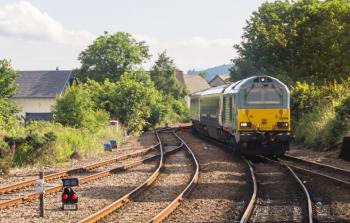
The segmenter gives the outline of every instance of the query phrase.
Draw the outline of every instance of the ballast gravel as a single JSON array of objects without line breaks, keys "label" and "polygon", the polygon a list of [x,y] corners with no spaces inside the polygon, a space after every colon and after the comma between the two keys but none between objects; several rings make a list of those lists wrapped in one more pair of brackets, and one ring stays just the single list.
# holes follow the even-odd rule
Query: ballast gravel
[{"label": "ballast gravel", "polygon": [[334,181],[326,178],[309,174],[296,170],[296,172],[301,179],[304,183],[310,193],[311,199],[314,205],[314,214],[318,222],[350,222],[350,188]]},{"label": "ballast gravel", "polygon": [[[175,199],[188,184],[194,171],[190,160],[184,149],[172,154],[166,155],[165,162],[161,172],[157,179],[150,187],[146,189],[133,199],[119,209],[102,220],[101,222],[146,222],[150,220]],[[166,136],[161,136],[165,146],[172,146],[177,145],[173,136],[165,137]]]},{"label": "ballast gravel", "polygon": [[39,201],[25,203],[16,207],[0,210],[0,216],[1,222],[7,223],[20,222],[76,222],[98,211],[111,203],[121,197],[121,196],[135,188],[151,175],[157,166],[158,160],[155,160],[151,162],[134,168],[132,169],[109,176],[78,187],[76,190],[79,195],[79,209],[76,211],[63,211],[61,208],[61,193],[56,193],[45,197],[45,218],[39,218]]},{"label": "ballast gravel", "polygon": [[[44,166],[44,171],[46,175],[49,174],[75,168],[102,161],[111,159],[134,151],[143,149],[151,146],[156,144],[157,142],[154,132],[148,132],[140,137],[131,136],[127,137],[126,141],[123,145],[116,149],[113,149],[112,152],[103,152],[99,154],[92,155],[84,159],[72,159],[67,162],[63,164],[58,164],[51,166]],[[25,180],[36,178],[38,178],[39,172],[42,168],[38,165],[33,166],[29,166],[11,169],[9,176],[0,176],[0,187]],[[101,144],[101,150],[103,150],[103,146]]]},{"label": "ballast gravel", "polygon": [[247,175],[247,165],[236,155],[231,151],[206,142],[189,132],[184,132],[179,134],[185,141],[192,150],[197,158],[200,166],[199,182],[188,197],[186,197],[180,205],[169,217],[165,222],[176,222],[180,223],[187,222],[239,222],[240,217],[243,213],[246,201],[250,199],[251,193],[249,186],[249,179],[250,175]]},{"label": "ballast gravel", "polygon": [[308,149],[301,145],[296,145],[292,144],[290,149],[287,153],[287,155],[295,156],[296,157],[302,159],[319,163],[321,163],[334,166],[340,168],[346,169],[346,170],[350,171],[350,162],[345,161],[339,158],[338,159],[340,151],[339,150],[327,151],[328,152],[315,151]]},{"label": "ballast gravel", "polygon": [[250,221],[254,223],[260,222],[264,222],[268,223],[273,222],[306,222],[308,217],[306,209],[307,207],[306,199],[301,188],[293,177],[289,174],[285,168],[269,162],[265,163],[265,161],[257,161],[254,165],[256,179],[258,188],[257,199]]}]

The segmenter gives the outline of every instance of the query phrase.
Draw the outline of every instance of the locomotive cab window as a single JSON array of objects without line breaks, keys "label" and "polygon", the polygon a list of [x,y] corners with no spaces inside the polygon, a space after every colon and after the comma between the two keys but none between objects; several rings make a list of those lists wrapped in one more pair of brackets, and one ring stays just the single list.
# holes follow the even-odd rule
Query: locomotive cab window
[{"label": "locomotive cab window", "polygon": [[254,87],[250,88],[245,91],[245,101],[244,101],[246,105],[260,105],[262,104],[267,105],[265,104],[272,105],[281,105],[283,96],[282,92],[278,89],[275,88],[271,86],[264,86],[260,87]]}]

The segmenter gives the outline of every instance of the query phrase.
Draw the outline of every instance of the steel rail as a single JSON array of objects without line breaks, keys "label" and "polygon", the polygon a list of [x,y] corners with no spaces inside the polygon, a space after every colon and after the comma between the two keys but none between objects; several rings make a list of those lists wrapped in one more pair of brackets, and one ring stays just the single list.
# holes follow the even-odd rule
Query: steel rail
[{"label": "steel rail", "polygon": [[[140,156],[150,152],[154,150],[160,144],[157,144],[153,146],[139,151],[134,152],[111,159],[91,164],[82,167],[60,172],[55,173],[44,176],[44,181],[49,181],[57,179],[68,176],[73,174],[91,170],[104,166],[111,164],[115,162],[128,159],[136,156]],[[26,180],[8,185],[1,187],[0,188],[0,195],[3,194],[27,187],[35,185],[37,179],[28,179],[30,180]]]},{"label": "steel rail", "polygon": [[284,166],[298,183],[298,184],[301,188],[303,191],[307,201],[308,220],[309,223],[313,223],[313,211],[311,198],[310,194],[307,189],[303,182],[301,180],[289,165],[280,160],[278,161],[272,160],[268,158],[261,156],[257,156],[259,157],[269,161],[277,163],[280,165]]},{"label": "steel rail", "polygon": [[298,182],[304,192],[305,195],[307,199],[308,218],[308,222],[311,223],[313,222],[313,214],[312,203],[310,195],[305,185],[304,184],[292,169],[291,167],[290,167],[286,164],[282,162],[282,163],[290,172],[293,176]]},{"label": "steel rail", "polygon": [[344,176],[345,176],[350,179],[350,171],[345,169],[340,168],[330,165],[306,160],[291,156],[287,155],[282,156],[278,159],[281,160],[296,163],[294,164],[290,164],[290,166],[292,166],[296,168],[305,170],[315,174],[321,175],[330,179],[335,180],[342,183],[349,184],[350,184],[350,181],[343,180],[325,173],[315,173],[317,172],[311,170],[307,170],[306,168],[296,166],[298,162],[300,164],[298,165],[303,165],[310,166],[324,172],[328,171],[339,174],[339,175]]},{"label": "steel rail", "polygon": [[242,157],[247,164],[249,168],[251,174],[251,178],[253,183],[253,193],[251,197],[250,201],[240,221],[240,223],[244,223],[248,222],[254,209],[256,201],[257,193],[257,183],[255,175],[254,170],[251,164],[248,160],[243,157]]},{"label": "steel rail", "polygon": [[[86,223],[95,222],[101,219],[119,208],[144,189],[153,183],[157,178],[158,177],[163,166],[164,154],[163,146],[159,136],[159,131],[156,131],[156,135],[159,143],[160,153],[160,158],[157,169],[153,172],[153,174],[140,185],[136,188],[126,194],[116,201],[107,206],[101,210],[95,213],[80,221],[80,223]],[[182,144],[181,147],[177,147],[179,148],[183,147],[182,146]]]},{"label": "steel rail", "polygon": [[[80,178],[79,180],[80,184],[85,184],[91,181],[105,177],[109,176],[109,175],[129,169],[143,164],[144,162],[149,161],[160,156],[160,154],[156,154],[141,160],[128,163],[112,169],[104,171],[84,177]],[[2,209],[18,205],[23,203],[29,201],[37,200],[39,198],[39,194],[37,193],[31,193],[26,195],[6,201],[0,202],[0,209]],[[47,189],[45,191],[45,195],[46,195],[58,192],[62,190],[62,186],[60,184],[59,186],[55,186]],[[166,152],[167,153],[169,153],[181,147],[178,147],[174,149]]]},{"label": "steel rail", "polygon": [[189,194],[196,184],[197,184],[199,176],[199,163],[193,152],[190,148],[181,137],[180,137],[174,132],[172,133],[180,140],[191,156],[195,171],[191,180],[187,185],[185,189],[164,209],[158,214],[152,218],[149,222],[156,223],[161,222],[165,219],[180,205],[181,201],[183,201],[185,197],[185,196],[189,195]]},{"label": "steel rail", "polygon": [[349,186],[350,184],[350,182],[339,179],[335,177],[334,177],[324,174],[310,170],[300,167],[294,165],[290,165],[290,164],[288,165],[294,169],[301,171],[308,174],[312,174],[314,175],[323,177],[330,180],[335,181],[342,184]]}]

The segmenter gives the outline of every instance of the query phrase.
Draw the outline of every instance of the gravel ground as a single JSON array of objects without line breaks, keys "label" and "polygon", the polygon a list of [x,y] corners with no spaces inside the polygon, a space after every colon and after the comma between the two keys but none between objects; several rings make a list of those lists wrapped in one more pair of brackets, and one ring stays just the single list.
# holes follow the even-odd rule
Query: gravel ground
[{"label": "gravel ground", "polygon": [[307,174],[303,172],[296,170],[296,172],[303,182],[309,191],[310,195],[315,207],[317,220],[320,222],[350,222],[350,188],[337,183],[331,180],[316,176]]},{"label": "gravel ground", "polygon": [[[181,150],[177,152],[166,156],[164,165],[160,175],[154,183],[131,201],[126,204],[119,209],[102,220],[101,222],[144,222],[149,220],[155,216],[171,202],[186,186],[192,177],[193,171],[192,163],[187,156],[187,152]],[[172,146],[180,144],[177,139],[169,134],[164,135],[164,132],[160,136],[165,146]]]},{"label": "gravel ground", "polygon": [[[81,178],[101,172],[108,170],[110,170],[125,164],[131,162],[137,161],[155,154],[160,150],[156,150],[149,153],[144,156],[141,156],[130,158],[126,160],[122,160],[106,166],[103,166],[87,172],[80,173],[69,175],[72,177],[76,177]],[[0,201],[2,201],[16,198],[27,194],[36,192],[35,190],[35,186],[30,186],[32,187],[28,187],[21,189],[5,194],[0,195]],[[61,179],[56,179],[46,183],[46,189],[47,189],[54,186],[58,186],[62,185],[62,183]]]},{"label": "gravel ground", "polygon": [[103,208],[119,198],[123,195],[139,185],[152,174],[156,167],[159,159],[151,162],[131,169],[125,172],[121,172],[81,186],[76,189],[79,195],[79,211],[62,211],[61,208],[60,193],[56,193],[45,197],[45,218],[38,218],[38,208],[39,206],[38,201],[28,203],[20,205],[18,207],[0,210],[0,216],[1,222],[71,222],[76,222],[86,217]]},{"label": "gravel ground", "polygon": [[[54,166],[48,166],[44,167],[45,174],[49,174],[52,173],[66,170],[80,167],[86,165],[102,161],[114,158],[117,156],[124,155],[128,153],[154,145],[157,141],[153,132],[148,132],[140,137],[135,137],[133,136],[127,137],[126,142],[120,148],[116,149],[111,152],[104,152],[100,154],[83,159],[78,160],[74,159],[70,160],[66,163],[62,164],[57,164]],[[3,186],[28,179],[37,178],[39,172],[41,168],[40,166],[28,166],[20,168],[15,168],[11,170],[9,175],[0,177],[0,186]]]},{"label": "gravel ground", "polygon": [[236,156],[232,152],[207,143],[188,132],[184,132],[179,134],[185,141],[195,154],[200,164],[200,169],[199,182],[188,198],[184,200],[176,210],[169,217],[165,222],[239,222],[241,216],[244,210],[244,201],[250,200],[251,192],[247,186],[247,174],[247,165]]},{"label": "gravel ground", "polygon": [[251,222],[305,222],[307,217],[305,198],[300,188],[292,177],[281,167],[275,165],[270,163],[266,163],[259,161],[254,164],[255,173],[258,185],[257,201],[251,217]]},{"label": "gravel ground", "polygon": [[341,159],[338,159],[339,153],[339,151],[335,151],[323,152],[313,151],[304,147],[300,145],[291,145],[291,149],[285,154],[312,161],[322,163],[345,169],[350,170],[350,162],[345,161]]}]

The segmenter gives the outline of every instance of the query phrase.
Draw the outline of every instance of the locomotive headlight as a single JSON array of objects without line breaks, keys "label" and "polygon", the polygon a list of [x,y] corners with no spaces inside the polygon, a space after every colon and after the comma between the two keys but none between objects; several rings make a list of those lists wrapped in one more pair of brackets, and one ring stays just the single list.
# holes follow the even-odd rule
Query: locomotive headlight
[{"label": "locomotive headlight", "polygon": [[240,127],[243,128],[251,128],[252,125],[251,122],[240,122]]},{"label": "locomotive headlight", "polygon": [[289,125],[289,123],[287,122],[277,122],[277,126],[280,128],[287,128]]}]

